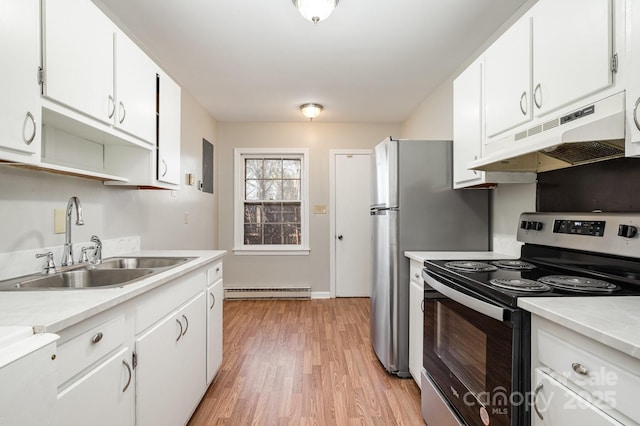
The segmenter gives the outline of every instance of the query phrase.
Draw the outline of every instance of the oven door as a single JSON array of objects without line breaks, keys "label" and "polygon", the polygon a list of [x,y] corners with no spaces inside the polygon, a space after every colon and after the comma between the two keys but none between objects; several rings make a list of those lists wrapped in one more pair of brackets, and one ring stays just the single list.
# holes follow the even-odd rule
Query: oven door
[{"label": "oven door", "polygon": [[[529,352],[523,350],[523,341],[528,338],[528,332],[522,333],[522,321],[523,311],[502,306],[456,284],[447,278],[426,269],[422,273],[425,282],[424,335],[423,363],[427,373],[438,391],[464,424],[484,426],[489,425],[507,425],[512,426],[529,424],[527,404],[525,393],[529,386],[525,383],[529,368]],[[435,418],[443,413],[422,413],[429,425],[429,417]]]}]

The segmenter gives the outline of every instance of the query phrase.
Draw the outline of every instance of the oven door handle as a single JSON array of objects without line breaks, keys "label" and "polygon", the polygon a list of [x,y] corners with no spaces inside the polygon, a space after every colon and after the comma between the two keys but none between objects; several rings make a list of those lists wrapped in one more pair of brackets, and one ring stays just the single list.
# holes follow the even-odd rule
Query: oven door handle
[{"label": "oven door handle", "polygon": [[475,311],[494,319],[501,321],[505,321],[505,308],[500,307],[460,292],[438,281],[422,270],[422,276],[424,280],[429,286],[443,295]]}]

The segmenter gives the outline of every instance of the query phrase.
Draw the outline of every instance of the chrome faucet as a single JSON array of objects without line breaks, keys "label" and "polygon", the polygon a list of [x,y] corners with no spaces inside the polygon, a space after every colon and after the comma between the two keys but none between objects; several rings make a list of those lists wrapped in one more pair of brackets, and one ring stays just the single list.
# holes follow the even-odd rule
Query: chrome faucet
[{"label": "chrome faucet", "polygon": [[102,259],[102,243],[100,239],[97,235],[92,235],[90,241],[95,244],[95,246],[93,254],[93,261],[96,263],[101,263]]},{"label": "chrome faucet", "polygon": [[71,240],[71,216],[73,207],[75,204],[76,212],[76,225],[84,225],[82,210],[82,207],[80,201],[77,197],[73,196],[69,200],[67,205],[66,216],[65,242],[61,265],[62,266],[74,265],[73,250],[73,246]]}]

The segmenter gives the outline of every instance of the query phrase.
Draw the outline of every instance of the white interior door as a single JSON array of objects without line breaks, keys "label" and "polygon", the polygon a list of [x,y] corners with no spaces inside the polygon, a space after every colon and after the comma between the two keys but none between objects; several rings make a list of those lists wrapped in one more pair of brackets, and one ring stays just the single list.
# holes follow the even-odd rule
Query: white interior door
[{"label": "white interior door", "polygon": [[335,261],[335,269],[336,297],[369,297],[371,293],[371,230],[369,212],[371,196],[371,154],[336,154],[335,159]]}]

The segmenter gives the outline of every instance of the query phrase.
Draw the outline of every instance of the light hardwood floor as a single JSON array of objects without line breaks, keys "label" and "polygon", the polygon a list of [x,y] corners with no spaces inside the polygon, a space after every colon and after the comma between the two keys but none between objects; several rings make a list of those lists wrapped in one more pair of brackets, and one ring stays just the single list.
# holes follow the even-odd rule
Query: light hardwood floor
[{"label": "light hardwood floor", "polygon": [[372,350],[369,339],[369,298],[340,298],[336,299],[301,301],[224,301],[224,355],[222,367],[187,426],[225,425],[423,425],[420,409],[420,396],[418,388],[412,379],[400,379],[385,372]]}]

